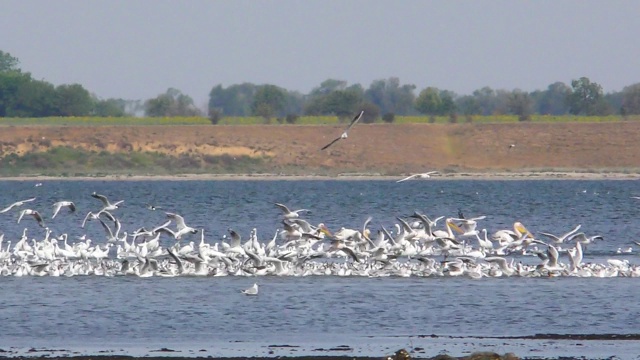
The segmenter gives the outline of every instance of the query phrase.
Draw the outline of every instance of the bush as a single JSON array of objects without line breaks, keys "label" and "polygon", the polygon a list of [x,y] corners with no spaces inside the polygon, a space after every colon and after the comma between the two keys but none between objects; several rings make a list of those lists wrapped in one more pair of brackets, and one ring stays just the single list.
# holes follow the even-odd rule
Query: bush
[{"label": "bush", "polygon": [[287,124],[294,124],[298,121],[299,117],[297,114],[287,114],[285,120]]},{"label": "bush", "polygon": [[449,122],[452,123],[457,123],[458,121],[458,117],[457,113],[453,113],[449,114]]},{"label": "bush", "polygon": [[213,108],[209,109],[209,119],[212,125],[217,125],[222,118],[222,110],[217,108]]},{"label": "bush", "polygon": [[393,123],[395,119],[395,114],[391,113],[386,113],[382,116],[382,120],[387,123]]}]

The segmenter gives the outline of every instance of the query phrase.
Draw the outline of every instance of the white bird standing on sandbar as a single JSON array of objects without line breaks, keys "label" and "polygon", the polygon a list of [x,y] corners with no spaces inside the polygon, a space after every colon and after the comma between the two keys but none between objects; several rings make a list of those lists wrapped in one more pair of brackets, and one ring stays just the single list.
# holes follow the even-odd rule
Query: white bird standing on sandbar
[{"label": "white bird standing on sandbar", "polygon": [[258,295],[258,287],[257,283],[253,283],[255,284],[251,287],[245,290],[242,290],[242,293],[246,295]]},{"label": "white bird standing on sandbar", "polygon": [[321,150],[324,150],[328,148],[338,141],[342,139],[346,139],[348,136],[348,132],[362,117],[365,111],[361,111],[359,114],[354,117],[348,126],[340,136],[321,148]]},{"label": "white bird standing on sandbar", "polygon": [[430,171],[430,172],[414,174],[400,180],[396,181],[397,183],[413,179],[422,179],[429,178],[433,175],[437,174],[439,172],[437,171]]}]

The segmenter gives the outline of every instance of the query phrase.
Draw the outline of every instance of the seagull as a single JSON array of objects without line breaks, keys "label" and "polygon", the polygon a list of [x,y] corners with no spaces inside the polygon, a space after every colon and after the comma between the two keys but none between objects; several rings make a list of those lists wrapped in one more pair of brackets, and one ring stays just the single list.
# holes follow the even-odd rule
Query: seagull
[{"label": "seagull", "polygon": [[158,209],[162,209],[162,207],[161,206],[157,206],[147,203],[146,206],[147,209],[154,211]]},{"label": "seagull", "polygon": [[328,148],[338,141],[342,139],[346,139],[348,136],[348,132],[362,117],[365,111],[361,111],[359,114],[354,117],[348,126],[341,135],[320,149],[324,150]]},{"label": "seagull", "polygon": [[103,209],[101,210],[106,210],[108,211],[112,210],[116,210],[120,204],[124,202],[124,200],[121,200],[114,203],[111,203],[106,196],[92,192],[91,196],[100,200],[101,200],[104,205]]},{"label": "seagull", "polygon": [[242,293],[246,295],[258,295],[258,287],[257,283],[253,283],[255,284],[251,287],[245,290],[242,290]]},{"label": "seagull", "polygon": [[283,217],[286,219],[298,218],[299,216],[299,212],[303,212],[303,211],[307,212],[310,211],[306,209],[290,210],[286,205],[279,203],[275,203],[275,205],[283,211]]},{"label": "seagull", "polygon": [[45,227],[43,219],[40,214],[36,211],[31,209],[26,209],[21,211],[17,222],[19,224],[24,215],[32,215],[34,218],[38,223],[40,227]]},{"label": "seagull", "polygon": [[516,145],[513,143],[509,145],[508,148],[509,150],[513,149]]},{"label": "seagull", "polygon": [[53,215],[51,219],[54,219],[62,207],[68,207],[70,211],[71,212],[75,212],[76,208],[74,203],[70,201],[61,201],[54,203],[54,211]]},{"label": "seagull", "polygon": [[18,201],[5,208],[1,210],[0,209],[0,213],[5,213],[9,211],[13,208],[16,207],[21,206],[28,202],[34,201],[36,199],[35,197],[26,200]]},{"label": "seagull", "polygon": [[173,213],[165,212],[166,216],[171,219],[175,221],[176,225],[176,232],[164,227],[158,230],[166,231],[176,239],[179,240],[183,235],[188,233],[195,234],[199,231],[198,230],[185,224],[185,220],[181,215]]},{"label": "seagull", "polygon": [[430,171],[430,172],[414,174],[400,180],[396,181],[398,183],[409,180],[414,179],[422,179],[429,178],[433,175],[437,174],[439,172],[437,171]]}]

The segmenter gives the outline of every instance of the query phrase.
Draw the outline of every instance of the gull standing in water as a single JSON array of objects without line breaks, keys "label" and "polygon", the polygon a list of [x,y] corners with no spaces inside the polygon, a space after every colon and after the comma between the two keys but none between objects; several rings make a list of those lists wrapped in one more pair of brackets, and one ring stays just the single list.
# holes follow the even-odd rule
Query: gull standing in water
[{"label": "gull standing in water", "polygon": [[33,201],[37,198],[34,197],[26,200],[18,201],[1,210],[0,209],[0,213],[5,213],[11,210],[12,208],[24,205],[25,203]]},{"label": "gull standing in water", "polygon": [[430,178],[432,174],[433,175],[434,175],[438,173],[438,171],[430,171],[430,172],[414,174],[400,180],[396,181],[398,183],[413,179],[421,179]]},{"label": "gull standing in water", "polygon": [[320,149],[324,150],[328,148],[338,141],[342,139],[346,139],[348,136],[348,132],[362,117],[365,111],[361,111],[359,114],[354,117],[348,126],[341,135]]},{"label": "gull standing in water", "polygon": [[246,295],[258,295],[258,287],[257,283],[253,283],[255,284],[251,287],[245,290],[242,290],[242,293]]}]

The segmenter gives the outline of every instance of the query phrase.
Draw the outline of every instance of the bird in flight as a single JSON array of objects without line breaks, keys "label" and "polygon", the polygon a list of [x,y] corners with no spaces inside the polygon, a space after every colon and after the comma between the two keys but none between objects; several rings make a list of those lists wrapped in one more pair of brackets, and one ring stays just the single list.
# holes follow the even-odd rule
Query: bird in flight
[{"label": "bird in flight", "polygon": [[352,119],[350,123],[341,135],[320,149],[324,150],[328,148],[338,141],[342,139],[346,139],[348,136],[348,132],[362,117],[364,113],[364,111],[362,111]]},{"label": "bird in flight", "polygon": [[438,173],[438,171],[430,171],[430,172],[414,174],[402,179],[395,181],[398,183],[409,180],[414,179],[418,179],[429,178],[433,175]]}]

